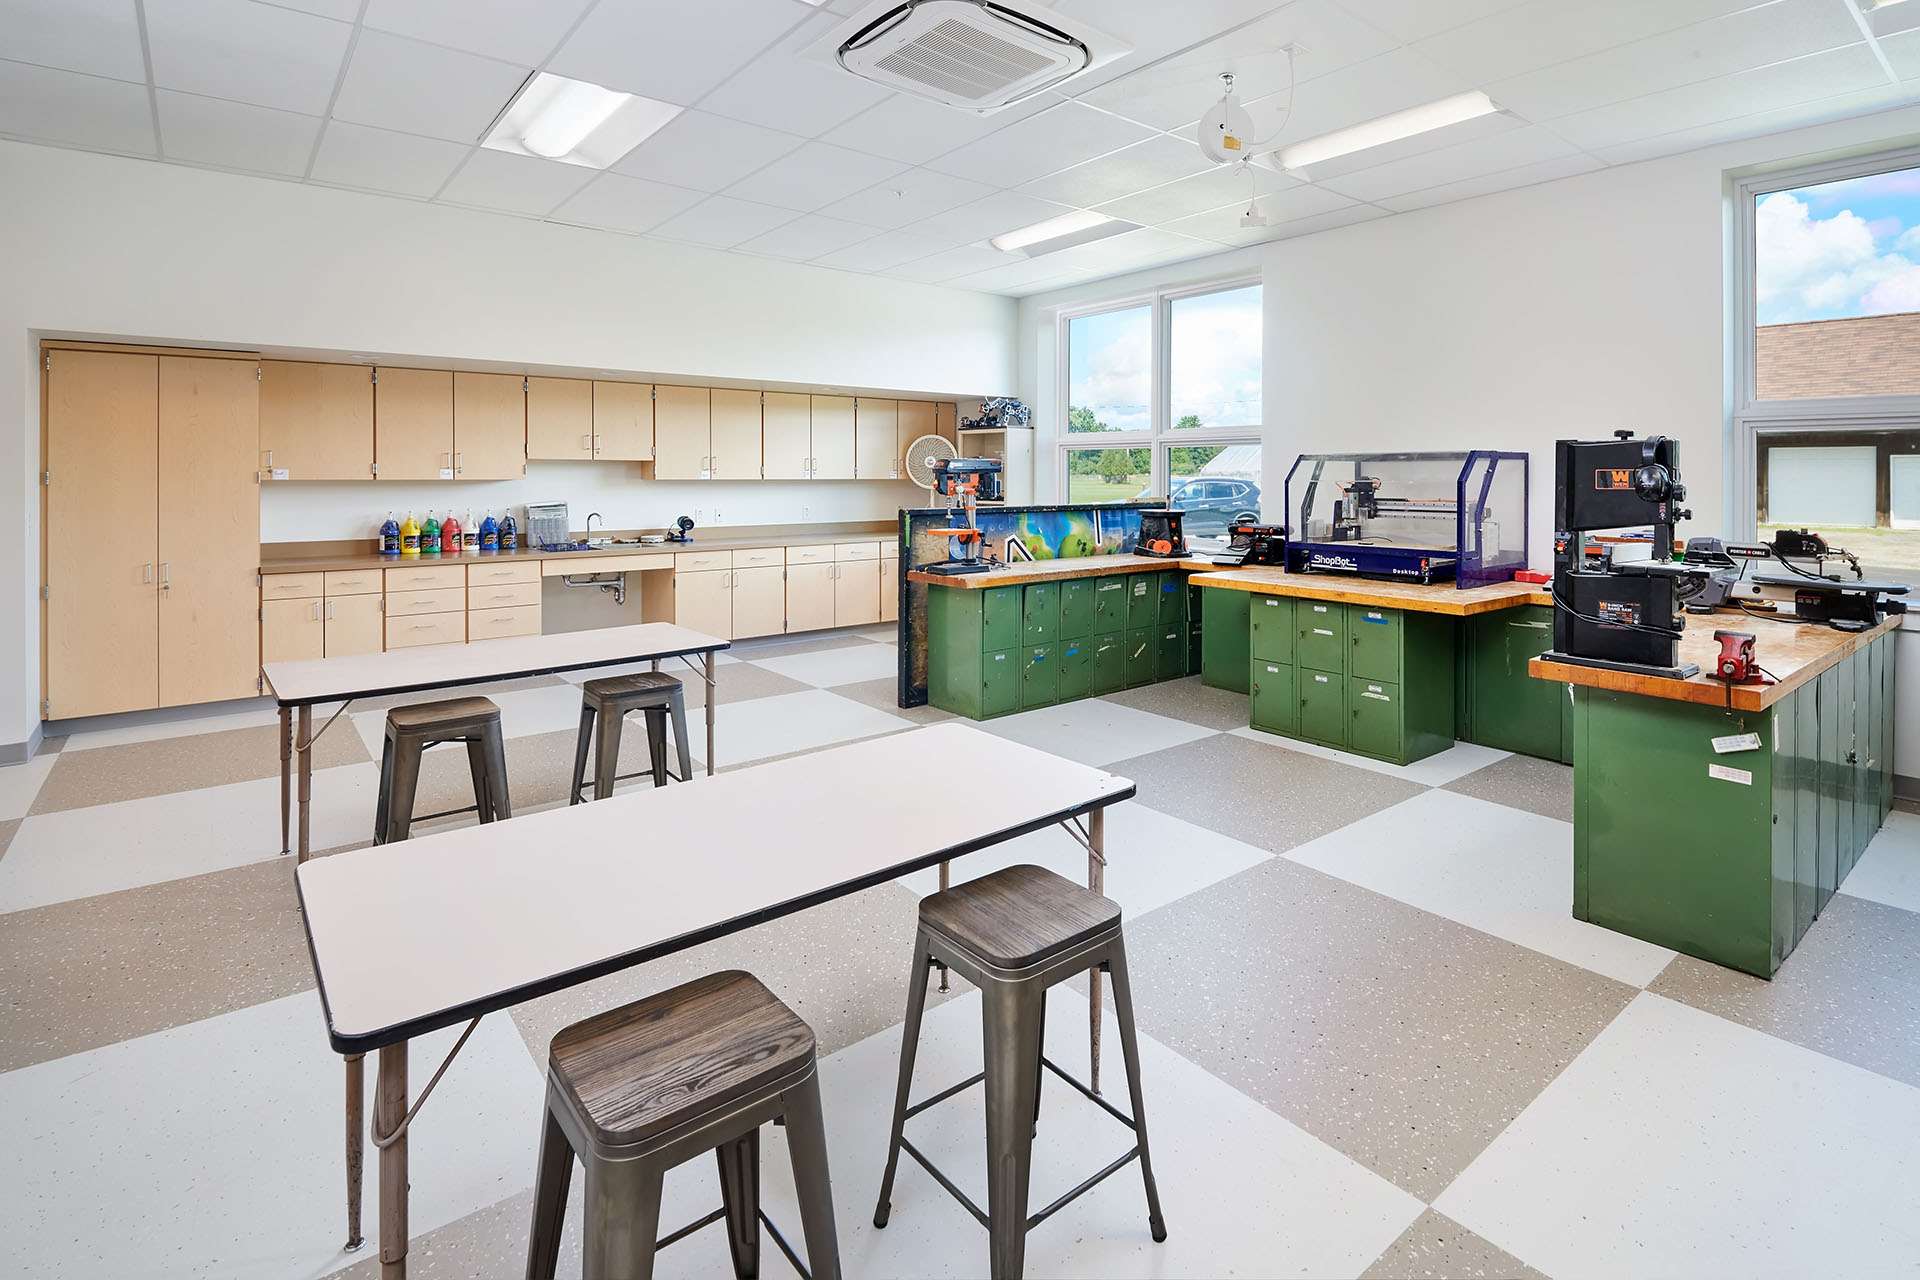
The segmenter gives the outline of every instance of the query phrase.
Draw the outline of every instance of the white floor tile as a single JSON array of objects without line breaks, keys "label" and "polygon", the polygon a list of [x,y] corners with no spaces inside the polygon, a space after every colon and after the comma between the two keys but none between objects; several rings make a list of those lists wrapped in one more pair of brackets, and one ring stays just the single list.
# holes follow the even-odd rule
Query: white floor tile
[{"label": "white floor tile", "polygon": [[1920,1090],[1666,999],[1642,992],[1433,1204],[1436,1209],[1529,1264],[1554,1276],[1714,1276],[1911,1275],[1920,1252],[1920,1216],[1914,1212],[1914,1188],[1920,1185]]},{"label": "white floor tile", "polygon": [[897,644],[899,637],[899,629],[897,624],[887,623],[875,627],[861,629],[852,633],[866,639],[883,643]]},{"label": "white floor tile", "polygon": [[1674,958],[1673,951],[1572,918],[1573,836],[1571,824],[1443,790],[1428,791],[1285,852],[1284,857],[1425,910],[1632,985],[1644,987]]},{"label": "white floor tile", "polygon": [[1920,913],[1920,815],[1895,810],[1870,843],[1861,858],[1840,886],[1843,893]]},{"label": "white floor tile", "polygon": [[1213,735],[1217,731],[1094,697],[980,723],[981,729],[1096,768],[1137,755],[1163,750]]},{"label": "white floor tile", "polygon": [[1470,743],[1457,742],[1451,748],[1404,767],[1365,756],[1243,726],[1227,732],[1276,748],[1295,751],[1432,787],[1443,786],[1506,757],[1512,753]]},{"label": "white floor tile", "polygon": [[[318,996],[308,992],[0,1076],[0,1192],[11,1221],[8,1274],[42,1280],[64,1277],[319,1277],[370,1255],[344,1253],[344,1154],[342,1148],[342,1060],[328,1049]],[[483,1021],[410,1129],[411,1226],[421,1234],[531,1185],[541,1116],[542,1079],[510,1020],[497,1014]],[[416,1092],[459,1034],[456,1027],[413,1042],[411,1072]],[[371,1243],[378,1227],[378,1156],[368,1143],[363,1225]],[[365,1060],[367,1099],[374,1098],[374,1060]]]},{"label": "white floor tile", "polygon": [[188,715],[153,721],[128,723],[69,735],[61,751],[72,752],[246,728],[269,727],[278,723],[278,711],[270,705],[261,708],[204,715]]},{"label": "white floor tile", "polygon": [[861,644],[848,647],[780,657],[749,658],[754,664],[780,675],[817,687],[828,687],[896,676],[898,669],[897,651],[893,647],[879,644]]},{"label": "white floor tile", "polygon": [[[1275,856],[1268,852],[1134,802],[1125,802],[1107,809],[1104,894],[1121,905],[1126,915],[1135,918]],[[952,884],[975,879],[1001,868],[1026,862],[1044,866],[1080,885],[1086,882],[1088,855],[1078,842],[1056,826],[968,855],[952,863]],[[930,868],[901,878],[898,882],[921,897],[938,890],[938,869]]]},{"label": "white floor tile", "polygon": [[[515,738],[566,730],[577,730],[580,713],[580,690],[570,683],[486,695],[500,707],[503,738]],[[348,712],[354,731],[358,732],[373,759],[379,760],[383,752],[386,710]],[[465,751],[464,743],[443,743],[429,750]],[[442,694],[422,692],[421,701],[436,701]],[[460,696],[458,690],[443,691],[446,697]]]},{"label": "white floor tile", "polygon": [[44,754],[16,764],[0,765],[0,821],[9,821],[23,817],[28,812],[57,760],[57,754]]},{"label": "white floor tile", "polygon": [[[832,745],[913,726],[912,722],[821,689],[719,705],[715,710],[716,765],[724,766]],[[705,733],[693,731],[692,758],[704,763]]]},{"label": "white floor tile", "polygon": [[[275,777],[31,816],[22,822],[4,859],[0,859],[0,911],[11,911],[210,872],[280,855],[279,778]],[[312,785],[311,848],[320,849],[371,838],[378,769],[371,763],[316,770]]]}]

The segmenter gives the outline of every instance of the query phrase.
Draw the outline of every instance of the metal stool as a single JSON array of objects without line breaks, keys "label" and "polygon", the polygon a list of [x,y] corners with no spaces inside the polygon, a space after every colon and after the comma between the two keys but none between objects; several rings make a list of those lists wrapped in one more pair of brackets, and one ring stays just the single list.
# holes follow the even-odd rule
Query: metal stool
[{"label": "metal stool", "polygon": [[[751,974],[731,971],[710,975],[565,1028],[553,1039],[527,1266],[528,1280],[553,1280],[575,1155],[585,1167],[584,1280],[649,1280],[657,1251],[712,1223],[725,1219],[735,1275],[757,1276],[761,1224],[800,1275],[838,1280],[840,1269],[812,1031]],[[759,1128],[768,1121],[784,1119],[811,1273],[759,1206]],[[657,1240],[663,1179],[668,1170],[710,1149],[717,1155],[723,1207]]]},{"label": "metal stool", "polygon": [[[658,671],[592,680],[582,685],[582,703],[570,804],[582,803],[581,792],[585,785],[588,750],[598,716],[599,730],[594,759],[594,800],[609,798],[617,781],[642,776],[640,772],[616,775],[625,716],[637,710],[646,713],[651,772],[655,786],[664,786],[669,777],[678,782],[690,779],[691,771],[683,688],[679,680]],[[666,717],[671,714],[679,774],[669,774],[665,761]]]},{"label": "metal stool", "polygon": [[466,697],[390,709],[386,722],[375,823],[375,844],[406,840],[409,834],[423,751],[442,742],[466,742],[475,795],[475,805],[417,817],[423,821],[475,811],[483,823],[511,817],[499,708],[486,697]]},{"label": "metal stool", "polygon": [[[1023,1273],[1026,1232],[1138,1156],[1143,1177],[1152,1240],[1165,1241],[1166,1232],[1148,1150],[1137,1044],[1118,904],[1041,867],[1020,864],[927,897],[921,902],[889,1149],[874,1220],[877,1229],[888,1225],[892,1187],[901,1149],[913,1157],[990,1232],[990,1273],[994,1280],[1017,1280]],[[1029,1176],[1043,1066],[1134,1131],[1136,1146],[1037,1213],[1028,1214]],[[1042,1054],[1045,990],[1093,967],[1110,972],[1131,1099],[1132,1116],[1122,1113]],[[909,1107],[909,1094],[930,966],[945,964],[982,990],[985,1071]],[[985,1085],[989,1208],[982,1212],[903,1135],[907,1119],[984,1080]]]}]

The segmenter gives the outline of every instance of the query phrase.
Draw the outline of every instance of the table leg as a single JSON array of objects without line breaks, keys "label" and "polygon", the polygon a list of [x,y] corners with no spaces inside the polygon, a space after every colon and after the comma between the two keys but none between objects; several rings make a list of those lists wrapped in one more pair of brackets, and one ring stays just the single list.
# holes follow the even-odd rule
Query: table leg
[{"label": "table leg", "polygon": [[709,777],[715,774],[715,706],[717,687],[715,683],[716,662],[714,651],[708,651],[704,658],[706,687],[705,710],[706,752],[706,771]]},{"label": "table leg", "polygon": [[[1095,967],[1089,973],[1090,1033],[1090,1090],[1096,1094],[1100,1092],[1101,1035],[1103,1018],[1101,969]],[[1097,894],[1104,892],[1104,807],[1090,810],[1088,828],[1088,887]]]},{"label": "table leg", "polygon": [[299,707],[298,726],[298,739],[295,745],[298,757],[298,862],[304,863],[309,855],[312,746],[312,709],[309,704]]},{"label": "table leg", "polygon": [[361,1223],[363,1157],[365,1125],[364,1118],[364,1080],[363,1055],[345,1055],[345,1109],[347,1220],[347,1239],[344,1249],[349,1252],[357,1251],[364,1244]]},{"label": "table leg", "polygon": [[[950,886],[950,862],[942,861],[939,865],[938,887],[940,892],[945,892]],[[945,964],[937,964],[940,973],[939,990],[944,993],[950,990],[949,971]]]},{"label": "table leg", "polygon": [[399,1134],[390,1144],[380,1150],[380,1226],[379,1237],[382,1280],[405,1280],[406,1258],[408,1247],[408,1137],[401,1128],[406,1116],[408,1047],[406,1040],[378,1050],[376,1134]]},{"label": "table leg", "polygon": [[280,753],[280,820],[282,843],[280,852],[283,856],[291,852],[290,837],[291,759],[292,733],[292,709],[284,706],[279,709]]}]

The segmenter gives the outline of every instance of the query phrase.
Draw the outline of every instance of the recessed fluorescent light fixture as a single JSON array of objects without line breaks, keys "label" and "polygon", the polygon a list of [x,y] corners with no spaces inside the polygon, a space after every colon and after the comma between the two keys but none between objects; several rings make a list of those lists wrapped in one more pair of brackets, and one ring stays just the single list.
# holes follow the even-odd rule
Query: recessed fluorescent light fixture
[{"label": "recessed fluorescent light fixture", "polygon": [[989,242],[995,249],[1035,257],[1136,229],[1139,225],[1085,210],[1076,210],[993,238]]},{"label": "recessed fluorescent light fixture", "polygon": [[1472,91],[1397,112],[1288,146],[1277,153],[1277,167],[1287,170],[1298,170],[1339,157],[1479,118],[1500,110],[1484,92]]},{"label": "recessed fluorescent light fixture", "polygon": [[1904,2],[1904,0],[1867,0],[1865,7],[1869,12],[1889,7]]},{"label": "recessed fluorescent light fixture", "polygon": [[597,169],[608,167],[680,113],[679,106],[540,71],[530,76],[491,127],[481,145],[486,148]]}]

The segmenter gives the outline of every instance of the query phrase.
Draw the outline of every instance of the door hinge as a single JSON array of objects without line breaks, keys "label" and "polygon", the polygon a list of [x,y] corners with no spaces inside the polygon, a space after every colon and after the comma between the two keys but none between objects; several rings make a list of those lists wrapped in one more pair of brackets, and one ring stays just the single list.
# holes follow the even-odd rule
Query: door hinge
[{"label": "door hinge", "polygon": [[44,583],[40,589],[40,598],[44,601],[50,599],[50,586]]},{"label": "door hinge", "polygon": [[370,370],[371,384],[377,386],[378,378],[378,371],[376,366]]},{"label": "door hinge", "polygon": [[259,673],[256,677],[256,690],[260,693],[264,693],[264,675]]},{"label": "door hinge", "polygon": [[257,620],[263,623],[264,621],[264,606],[257,607]]},{"label": "door hinge", "polygon": [[375,462],[370,464],[370,474],[375,477],[379,476],[378,464]]},{"label": "door hinge", "polygon": [[51,373],[51,351],[44,353],[44,371]]},{"label": "door hinge", "polygon": [[263,382],[263,376],[262,367],[256,364],[256,382],[258,383]]},{"label": "door hinge", "polygon": [[41,482],[44,487],[49,487],[51,483],[51,470],[43,470],[41,477]]},{"label": "door hinge", "polygon": [[529,377],[523,376],[523,393],[530,391],[530,382]]},{"label": "door hinge", "polygon": [[43,719],[51,719],[50,708],[50,700],[44,698],[41,702],[41,714]]}]

